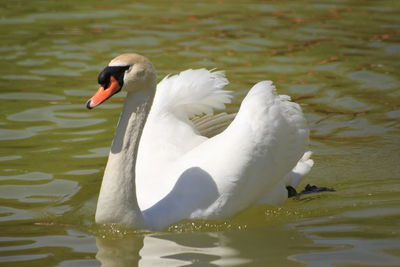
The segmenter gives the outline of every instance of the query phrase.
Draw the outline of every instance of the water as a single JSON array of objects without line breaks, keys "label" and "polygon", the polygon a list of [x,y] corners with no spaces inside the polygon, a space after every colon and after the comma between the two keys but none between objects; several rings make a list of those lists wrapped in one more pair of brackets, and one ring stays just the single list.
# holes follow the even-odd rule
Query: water
[{"label": "water", "polygon": [[[151,266],[155,264],[213,266],[249,265],[258,266],[400,266],[400,166],[399,111],[400,6],[397,0],[361,1],[161,1],[40,1],[0,1],[0,91],[0,167],[0,266],[100,266]],[[288,94],[302,106],[311,129],[311,146],[316,164],[304,183],[333,187],[337,192],[304,196],[299,199],[291,199],[281,206],[259,206],[248,209],[229,221],[183,221],[159,233],[144,233],[118,227],[106,228],[94,225],[95,206],[108,151],[123,98],[115,97],[93,112],[85,110],[85,101],[95,92],[97,75],[110,59],[120,53],[136,51],[150,58],[158,69],[159,77],[186,69],[202,67],[224,69],[231,83],[227,88],[235,91],[235,101],[227,110],[234,112],[249,87],[258,80],[269,79],[275,82],[280,93]]]}]

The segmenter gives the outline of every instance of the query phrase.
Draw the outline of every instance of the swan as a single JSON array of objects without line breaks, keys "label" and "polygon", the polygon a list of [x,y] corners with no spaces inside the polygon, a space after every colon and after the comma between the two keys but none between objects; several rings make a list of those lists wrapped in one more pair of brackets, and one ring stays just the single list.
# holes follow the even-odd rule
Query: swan
[{"label": "swan", "polygon": [[95,222],[101,224],[118,224],[145,230],[160,230],[183,219],[223,219],[231,217],[250,206],[262,203],[279,204],[289,197],[287,187],[296,187],[313,166],[311,152],[307,150],[309,130],[300,106],[290,100],[290,96],[278,95],[272,81],[260,81],[252,87],[242,102],[237,114],[213,113],[217,110],[223,110],[232,97],[231,92],[223,89],[228,83],[223,71],[211,71],[204,69],[186,70],[176,75],[166,77],[157,84],[155,68],[146,57],[133,53],[116,56],[98,76],[99,89],[86,103],[88,109],[94,108],[121,90],[127,93],[105,169],[97,204]]}]

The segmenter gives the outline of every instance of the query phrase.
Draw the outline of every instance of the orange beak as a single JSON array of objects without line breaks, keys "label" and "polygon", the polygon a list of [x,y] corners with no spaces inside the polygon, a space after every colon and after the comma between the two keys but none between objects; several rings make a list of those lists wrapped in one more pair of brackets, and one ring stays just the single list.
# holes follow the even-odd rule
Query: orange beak
[{"label": "orange beak", "polygon": [[101,86],[98,90],[93,96],[93,97],[89,99],[86,105],[88,109],[91,109],[99,105],[116,93],[121,89],[121,87],[118,81],[112,76],[110,76],[110,83],[108,88],[104,88],[104,86]]}]

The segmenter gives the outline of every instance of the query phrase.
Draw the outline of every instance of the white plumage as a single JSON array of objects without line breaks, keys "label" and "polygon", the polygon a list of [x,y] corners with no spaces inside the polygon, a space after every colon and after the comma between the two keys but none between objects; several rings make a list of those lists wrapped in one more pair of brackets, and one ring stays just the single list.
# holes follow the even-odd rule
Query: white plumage
[{"label": "white plumage", "polygon": [[174,113],[178,116],[185,115],[188,119],[200,113],[211,114],[214,109],[224,109],[226,103],[230,103],[232,97],[229,91],[222,90],[223,87],[228,84],[228,80],[224,77],[224,72],[220,71],[211,72],[205,69],[200,69],[194,70],[190,69],[173,76],[167,76],[157,85],[157,89],[152,110],[157,110],[164,109]]},{"label": "white plumage", "polygon": [[[145,90],[123,89],[128,91],[128,97],[122,114],[102,185],[95,221],[102,223],[120,223],[132,226],[159,230],[184,218],[228,218],[247,207],[260,203],[278,204],[287,198],[286,186],[297,186],[313,164],[310,152],[305,153],[308,143],[308,128],[299,104],[290,101],[289,96],[277,95],[274,85],[269,81],[260,82],[253,86],[243,101],[237,114],[228,114],[224,113],[213,115],[216,110],[224,109],[226,104],[231,102],[232,94],[222,88],[229,83],[222,72],[199,69],[184,71],[177,75],[166,77],[157,86],[151,109],[147,117],[142,118],[144,127],[128,131],[120,126],[125,119],[128,125],[135,124],[140,125],[141,111],[138,107],[154,94],[151,87]],[[120,56],[118,60],[123,62],[124,56],[126,64],[137,64],[135,59],[142,56],[129,54]],[[120,187],[128,185],[133,187],[133,193]],[[114,149],[116,143],[122,143],[123,150]],[[127,169],[125,164],[135,164],[136,168]],[[135,197],[134,204],[123,203]],[[125,74],[124,80],[128,80],[131,74]],[[134,158],[133,162],[124,159],[128,157]],[[140,140],[137,150],[132,149]],[[115,194],[129,194],[122,197]]]}]

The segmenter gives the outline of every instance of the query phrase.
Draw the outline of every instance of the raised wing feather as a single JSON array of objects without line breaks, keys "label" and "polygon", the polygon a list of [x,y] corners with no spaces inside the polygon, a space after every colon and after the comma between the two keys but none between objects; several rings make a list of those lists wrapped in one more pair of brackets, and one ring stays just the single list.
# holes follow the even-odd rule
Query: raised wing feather
[{"label": "raised wing feather", "polygon": [[207,114],[212,114],[215,109],[224,109],[226,104],[231,102],[232,95],[230,91],[223,90],[223,87],[228,84],[228,80],[225,77],[223,71],[211,71],[204,69],[190,69],[173,76],[167,76],[158,84],[156,94],[153,105],[158,109],[173,112],[179,117],[186,118],[191,118],[202,113]]}]

